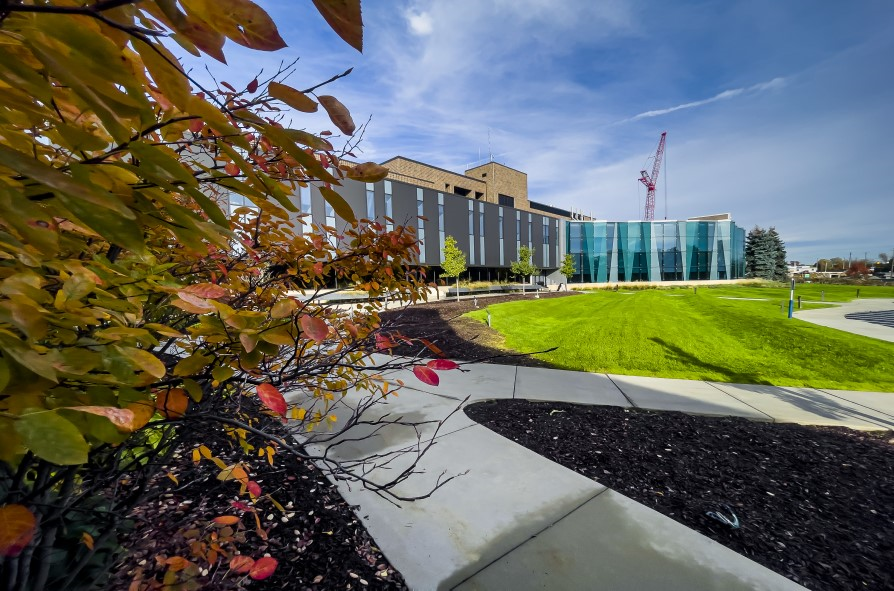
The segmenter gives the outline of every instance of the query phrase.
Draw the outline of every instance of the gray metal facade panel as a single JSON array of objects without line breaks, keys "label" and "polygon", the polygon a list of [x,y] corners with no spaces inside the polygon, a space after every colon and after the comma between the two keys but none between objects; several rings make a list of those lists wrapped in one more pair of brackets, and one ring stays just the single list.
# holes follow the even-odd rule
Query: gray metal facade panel
[{"label": "gray metal facade panel", "polygon": [[489,267],[495,267],[500,266],[499,255],[499,213],[498,206],[494,204],[485,203],[485,223],[484,232],[486,248],[485,257],[485,265]]},{"label": "gray metal facade panel", "polygon": [[445,224],[445,235],[453,237],[456,241],[459,248],[466,254],[467,260],[467,265],[471,266],[469,259],[468,205],[469,199],[451,194],[444,194]]},{"label": "gray metal facade panel", "polygon": [[392,215],[395,225],[400,225],[404,226],[409,225],[415,228],[417,226],[416,199],[416,187],[411,185],[399,182],[393,182],[392,203]]},{"label": "gray metal facade panel", "polygon": [[[357,219],[366,218],[365,184],[354,181],[345,181],[342,187],[337,187],[337,191],[351,207]],[[340,217],[336,215],[337,227],[341,229],[345,224],[344,220]]]},{"label": "gray metal facade panel", "polygon": [[423,189],[423,216],[427,219],[418,221],[424,226],[425,232],[425,242],[423,246],[425,250],[425,265],[439,265],[441,261],[441,254],[439,250],[438,219],[438,211],[437,192],[431,189]]}]

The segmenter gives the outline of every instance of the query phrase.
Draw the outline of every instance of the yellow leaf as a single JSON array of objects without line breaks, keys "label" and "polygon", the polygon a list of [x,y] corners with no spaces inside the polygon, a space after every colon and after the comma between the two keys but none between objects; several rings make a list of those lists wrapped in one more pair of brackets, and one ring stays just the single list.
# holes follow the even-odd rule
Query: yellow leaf
[{"label": "yellow leaf", "polygon": [[370,183],[374,183],[382,180],[386,178],[389,172],[387,168],[373,162],[367,162],[358,165],[348,170],[347,174],[348,178],[361,182]]},{"label": "yellow leaf", "polygon": [[305,94],[287,85],[276,82],[271,82],[268,86],[268,92],[270,96],[279,100],[285,103],[289,106],[301,112],[312,113],[318,111],[318,104]]},{"label": "yellow leaf", "polygon": [[324,186],[319,188],[322,195],[326,201],[330,204],[337,215],[346,221],[353,223],[356,222],[356,218],[352,209],[348,203],[335,191],[328,187]]},{"label": "yellow leaf", "polygon": [[183,110],[187,109],[190,96],[190,85],[176,58],[163,46],[159,43],[147,44],[135,38],[132,43],[159,89],[174,105]]},{"label": "yellow leaf", "polygon": [[173,473],[169,472],[165,475],[170,479],[174,482],[174,483],[179,485],[179,480]]},{"label": "yellow leaf", "polygon": [[280,36],[274,22],[264,10],[249,0],[182,0],[181,2],[190,12],[199,14],[212,27],[238,44],[257,50],[273,51],[287,46]]},{"label": "yellow leaf", "polygon": [[272,318],[277,319],[284,318],[291,315],[291,314],[298,306],[297,301],[292,298],[279,299],[272,307],[270,313]]}]

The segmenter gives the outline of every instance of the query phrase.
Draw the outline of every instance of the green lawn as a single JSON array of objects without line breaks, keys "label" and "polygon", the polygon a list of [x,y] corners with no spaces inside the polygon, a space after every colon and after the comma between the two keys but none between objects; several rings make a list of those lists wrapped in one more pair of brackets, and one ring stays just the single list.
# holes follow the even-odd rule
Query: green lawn
[{"label": "green lawn", "polygon": [[[691,289],[595,292],[567,298],[519,301],[491,306],[492,326],[506,337],[506,346],[519,351],[536,351],[558,346],[557,351],[536,355],[558,368],[622,374],[747,383],[894,392],[894,344],[822,327],[787,317],[780,304],[788,299],[787,289],[723,287]],[[818,302],[820,289],[825,289],[826,301],[844,301],[856,294],[853,286],[813,286],[799,286],[798,293],[815,295]],[[894,297],[894,287],[860,288],[862,296]],[[484,322],[486,313],[482,309],[469,315]],[[725,297],[765,298],[769,300],[730,300]]]}]

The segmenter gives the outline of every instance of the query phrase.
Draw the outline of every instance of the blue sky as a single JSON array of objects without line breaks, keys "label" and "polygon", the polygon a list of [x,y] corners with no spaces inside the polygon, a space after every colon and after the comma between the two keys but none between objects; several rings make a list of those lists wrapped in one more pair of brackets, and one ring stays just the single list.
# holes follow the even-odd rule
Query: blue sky
[{"label": "blue sky", "polygon": [[[290,83],[301,89],[354,66],[353,74],[327,88],[349,108],[358,123],[372,117],[357,157],[378,162],[399,154],[460,172],[489,153],[498,161],[528,173],[530,198],[562,207],[580,209],[606,220],[640,219],[645,195],[636,179],[662,132],[667,131],[667,218],[672,219],[729,211],[741,226],[776,226],[788,246],[789,258],[810,262],[822,256],[863,257],[894,249],[894,123],[894,1],[770,0],[766,1],[504,0],[365,1],[365,52],[359,55],[330,32],[309,1],[262,0],[290,47],[273,53],[256,53],[228,43],[225,49],[230,67],[213,66],[215,74],[235,85],[247,83],[261,67],[271,72],[279,61],[301,57]],[[315,131],[332,128],[323,115],[296,115],[293,126]],[[656,219],[665,217],[664,173],[658,187]]]}]

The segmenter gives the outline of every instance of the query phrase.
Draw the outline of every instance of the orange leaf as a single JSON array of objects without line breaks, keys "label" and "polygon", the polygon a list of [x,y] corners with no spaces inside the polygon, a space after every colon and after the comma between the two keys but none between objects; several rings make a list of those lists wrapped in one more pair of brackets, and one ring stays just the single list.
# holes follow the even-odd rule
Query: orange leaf
[{"label": "orange leaf", "polygon": [[12,504],[0,507],[0,556],[17,556],[26,548],[31,541],[35,531],[36,521],[31,511],[22,505]]},{"label": "orange leaf", "polygon": [[[184,292],[203,298],[217,299],[225,296],[229,293],[226,289],[219,285],[211,283],[200,283],[196,284],[190,285],[177,294],[182,298]],[[208,302],[202,302],[206,304]]]},{"label": "orange leaf", "polygon": [[333,96],[329,95],[322,95],[317,98],[328,114],[330,119],[342,133],[349,135],[353,135],[356,127],[348,109],[337,99]]},{"label": "orange leaf", "polygon": [[308,315],[303,315],[300,320],[301,328],[309,337],[315,341],[320,342],[324,341],[328,335],[329,329],[325,321],[316,317]]},{"label": "orange leaf", "polygon": [[79,406],[75,407],[67,407],[68,409],[102,416],[108,419],[120,431],[130,432],[134,430],[135,415],[132,410],[113,407],[91,406]]},{"label": "orange leaf", "polygon": [[239,166],[232,162],[230,162],[225,165],[224,169],[227,174],[231,176],[235,176],[239,174],[240,170]]},{"label": "orange leaf", "polygon": [[263,404],[281,416],[285,416],[287,409],[287,405],[283,396],[278,389],[270,384],[259,384],[256,389],[258,396]]},{"label": "orange leaf", "polygon": [[439,377],[433,370],[425,366],[413,366],[413,372],[419,380],[429,385],[436,386],[439,384]]},{"label": "orange leaf", "polygon": [[244,468],[239,464],[234,464],[234,465],[226,467],[217,475],[217,479],[222,481],[237,480],[246,484],[248,483],[248,475]]},{"label": "orange leaf", "polygon": [[205,123],[200,119],[192,119],[189,124],[189,131],[195,134],[201,131]]},{"label": "orange leaf", "polygon": [[90,534],[86,532],[82,532],[81,541],[88,549],[93,550],[94,548],[94,539]]},{"label": "orange leaf", "polygon": [[216,524],[223,526],[232,525],[237,524],[240,520],[238,517],[229,515],[215,517],[212,521]]},{"label": "orange leaf", "polygon": [[256,560],[253,566],[249,572],[250,577],[255,580],[262,580],[267,578],[273,574],[278,565],[278,561],[271,557],[263,557],[257,560]]},{"label": "orange leaf", "polygon": [[344,41],[357,50],[363,52],[363,26],[360,0],[312,0],[315,6],[330,26]]},{"label": "orange leaf", "polygon": [[134,417],[131,426],[132,430],[134,431],[139,429],[146,425],[155,413],[155,407],[152,401],[145,401],[141,402],[135,402],[127,405],[127,409],[133,413]]},{"label": "orange leaf", "polygon": [[173,301],[172,305],[191,313],[198,314],[204,314],[213,311],[215,308],[204,299],[196,296],[185,291],[181,291],[177,294],[179,299]]},{"label": "orange leaf", "polygon": [[165,560],[164,564],[168,565],[168,572],[176,572],[180,571],[184,569],[192,563],[184,558],[178,556],[174,556]]},{"label": "orange leaf", "polygon": [[234,572],[242,574],[247,573],[253,568],[255,561],[251,557],[243,555],[235,555],[230,561],[229,566]]},{"label": "orange leaf", "polygon": [[180,388],[175,388],[161,392],[156,397],[156,409],[167,418],[181,418],[187,411],[189,400],[185,390]]}]

